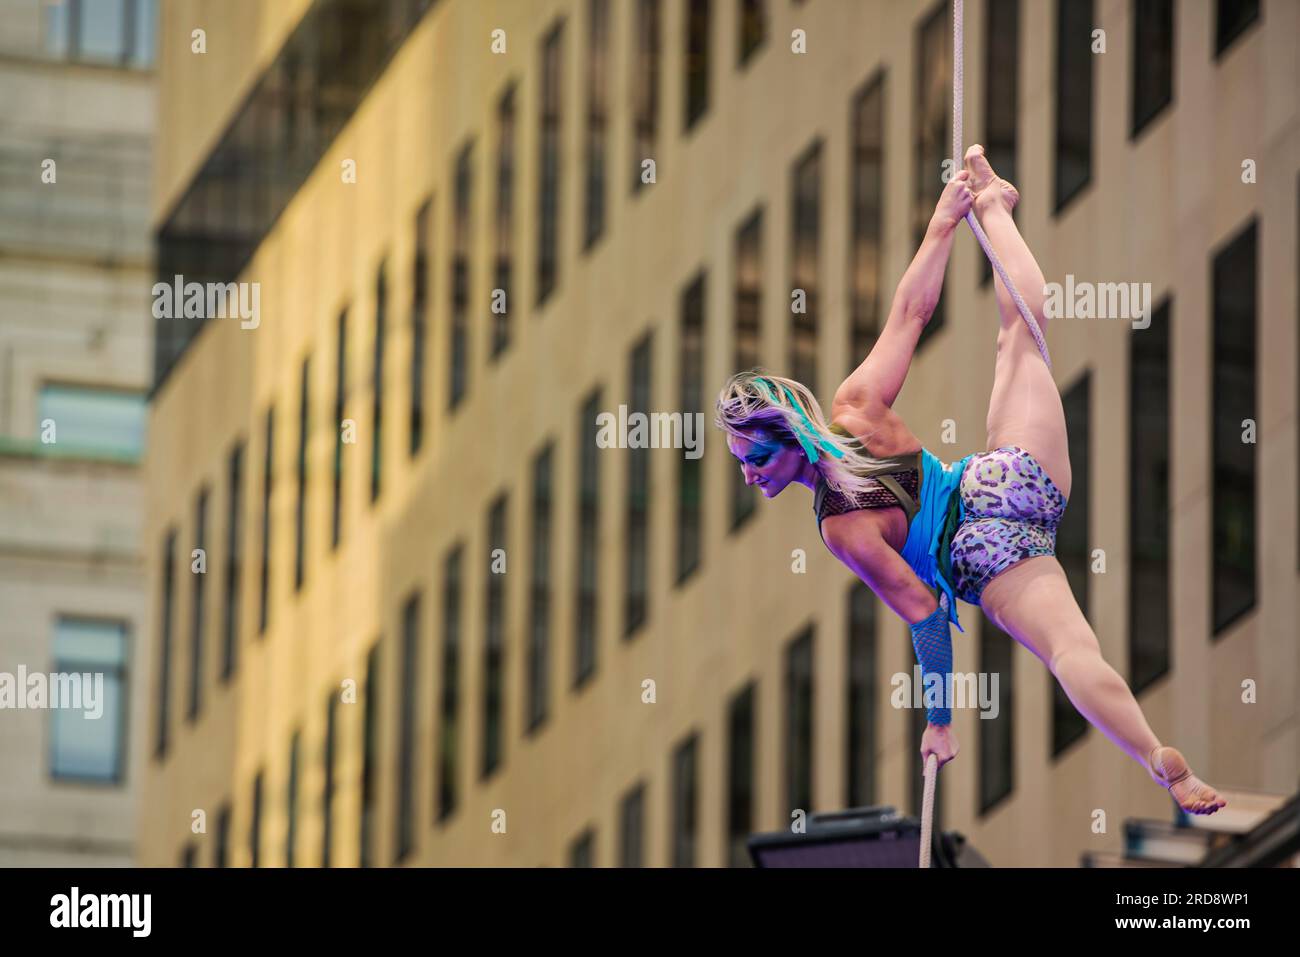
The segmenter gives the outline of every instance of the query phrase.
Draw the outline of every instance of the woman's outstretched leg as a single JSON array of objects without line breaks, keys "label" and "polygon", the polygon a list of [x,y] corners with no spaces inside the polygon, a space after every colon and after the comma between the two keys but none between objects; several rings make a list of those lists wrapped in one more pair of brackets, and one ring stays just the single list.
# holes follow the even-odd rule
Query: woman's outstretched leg
[{"label": "woman's outstretched leg", "polygon": [[[1031,333],[1009,292],[995,273],[994,281],[1000,317],[994,380],[986,423],[988,449],[1014,445],[1030,451],[1067,499],[1070,493],[1072,477],[1069,462],[1065,418],[1059,391]],[[975,211],[989,241],[1046,337],[1049,323],[1043,313],[1045,277],[1010,214],[1019,198],[1014,186],[996,177],[979,144],[966,151],[966,167],[971,173],[972,190],[976,193]]]},{"label": "woman's outstretched leg", "polygon": [[1062,567],[1054,556],[1039,556],[1022,561],[992,579],[982,590],[981,606],[990,619],[1044,662],[1082,715],[1165,786],[1184,810],[1200,814],[1212,813],[1226,804],[1211,787],[1190,773],[1181,754],[1171,747],[1152,757],[1161,746],[1125,681],[1101,656],[1098,641],[1075,600]]}]

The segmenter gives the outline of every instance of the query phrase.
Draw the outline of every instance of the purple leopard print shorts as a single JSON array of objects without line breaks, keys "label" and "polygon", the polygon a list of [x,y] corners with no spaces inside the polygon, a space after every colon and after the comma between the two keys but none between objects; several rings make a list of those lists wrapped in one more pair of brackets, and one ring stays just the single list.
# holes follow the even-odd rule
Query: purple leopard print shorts
[{"label": "purple leopard print shorts", "polygon": [[958,599],[978,606],[983,589],[993,577],[1030,557],[1054,554],[1056,531],[1067,503],[1064,497],[1031,453],[1017,446],[1008,446],[973,456],[964,470],[959,486],[965,518],[953,535],[950,552],[953,585]]}]

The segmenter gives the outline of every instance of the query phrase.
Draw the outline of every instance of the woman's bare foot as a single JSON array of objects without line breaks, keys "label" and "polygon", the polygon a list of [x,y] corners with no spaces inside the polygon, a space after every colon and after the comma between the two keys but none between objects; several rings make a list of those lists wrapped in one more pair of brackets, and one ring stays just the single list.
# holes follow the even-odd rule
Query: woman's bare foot
[{"label": "woman's bare foot", "polygon": [[1001,203],[1010,213],[1019,201],[1019,191],[1009,182],[996,176],[986,157],[983,146],[975,143],[967,150],[964,160],[965,167],[970,173],[969,185],[976,198],[975,205],[978,215],[992,203]]},{"label": "woman's bare foot", "polygon": [[1168,790],[1183,810],[1195,814],[1211,814],[1227,804],[1219,797],[1214,789],[1192,774],[1190,768],[1182,754],[1175,748],[1167,746],[1157,746],[1148,757],[1148,766],[1153,779]]}]

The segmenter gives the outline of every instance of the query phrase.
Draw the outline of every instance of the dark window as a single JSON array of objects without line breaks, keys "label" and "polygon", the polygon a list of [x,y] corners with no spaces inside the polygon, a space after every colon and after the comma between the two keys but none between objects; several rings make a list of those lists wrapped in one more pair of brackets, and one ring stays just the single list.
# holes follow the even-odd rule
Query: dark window
[{"label": "dark window", "polygon": [[[985,72],[984,113],[986,134],[983,143],[988,160],[999,176],[1013,183],[1017,181],[1017,125],[1020,113],[1018,90],[1019,34],[1019,0],[989,0],[985,17]],[[988,257],[981,255],[981,286],[992,281],[993,269]]]},{"label": "dark window", "polygon": [[881,324],[882,242],[884,220],[884,171],[885,73],[879,72],[856,96],[852,110],[851,178],[852,198],[852,216],[850,242],[850,336],[848,366],[849,373],[868,355],[876,340]]},{"label": "dark window", "polygon": [[[1090,454],[1091,416],[1090,412],[1091,374],[1087,372],[1063,395],[1072,483],[1068,505],[1057,532],[1057,556],[1078,605],[1086,618],[1090,612],[1091,556],[1089,539],[1090,517]],[[1053,756],[1058,755],[1085,734],[1088,724],[1071,702],[1058,681],[1053,683]]]},{"label": "dark window", "polygon": [[368,653],[365,674],[362,778],[361,786],[360,841],[359,867],[373,867],[376,809],[378,756],[378,710],[380,691],[380,641],[376,641]]},{"label": "dark window", "polygon": [[458,154],[455,166],[455,200],[453,210],[450,297],[451,327],[450,358],[450,393],[449,408],[455,409],[468,391],[470,371],[470,315],[472,251],[473,142],[465,145]]},{"label": "dark window", "polygon": [[305,580],[307,474],[310,427],[310,356],[302,361],[300,378],[297,465],[297,484],[295,518],[295,591],[300,590]]},{"label": "dark window", "polygon": [[[627,451],[626,531],[625,548],[624,638],[630,638],[645,622],[648,614],[650,457],[648,448],[638,447]],[[639,412],[649,415],[651,392],[651,357],[652,335],[648,332],[633,349],[630,364],[631,399],[629,413]]]},{"label": "dark window", "polygon": [[998,628],[985,615],[980,628],[980,669],[983,674],[998,677],[997,718],[988,718],[981,714],[976,722],[979,738],[979,814],[986,814],[1013,790],[1014,780],[1013,639]]},{"label": "dark window", "polygon": [[221,678],[224,682],[232,676],[237,665],[243,544],[243,467],[244,443],[237,443],[231,451],[228,462],[227,514],[224,592],[224,628]]},{"label": "dark window", "polygon": [[[734,365],[738,370],[758,366],[761,335],[762,247],[763,214],[760,207],[741,225],[735,236],[734,269]],[[730,468],[731,486],[730,527],[733,531],[741,527],[755,512],[758,492],[746,484],[744,474],[737,463]]]},{"label": "dark window", "polygon": [[1132,11],[1133,28],[1132,89],[1132,104],[1131,135],[1135,137],[1173,100],[1174,0],[1133,0]]},{"label": "dark window", "polygon": [[644,783],[640,783],[624,794],[620,804],[620,855],[619,866],[625,868],[645,867],[644,856],[644,819],[645,787]]},{"label": "dark window", "polygon": [[587,122],[586,127],[586,171],[584,248],[590,248],[604,232],[606,213],[607,126],[608,122],[609,0],[588,0]]},{"label": "dark window", "polygon": [[201,571],[196,571],[191,559],[191,612],[189,677],[188,688],[187,718],[192,721],[197,718],[202,706],[202,688],[205,609],[205,589],[207,561],[207,519],[209,492],[206,487],[200,490],[196,499],[194,541],[193,548],[202,550],[204,554],[204,563]]},{"label": "dark window", "polygon": [[876,671],[877,635],[876,596],[866,584],[854,581],[849,591],[848,611],[849,631],[848,635],[847,754],[846,802],[848,807],[864,807],[875,803],[877,788],[875,758],[877,745],[876,696]]},{"label": "dark window", "polygon": [[598,645],[599,519],[600,478],[597,417],[600,411],[601,391],[595,388],[583,405],[578,430],[578,529],[576,583],[576,637],[574,687],[581,687],[596,671]]},{"label": "dark window", "polygon": [[231,820],[231,810],[228,804],[223,804],[218,810],[214,845],[213,866],[219,868],[229,867],[229,851]]},{"label": "dark window", "polygon": [[1215,49],[1216,60],[1260,17],[1260,0],[1217,0],[1216,6]]},{"label": "dark window", "polygon": [[[1257,227],[1254,220],[1215,255],[1213,262],[1213,341],[1212,508],[1213,524],[1212,609],[1213,635],[1220,636],[1226,628],[1255,606],[1257,595],[1256,566],[1256,538],[1257,440],[1261,428],[1257,403]],[[1248,426],[1252,433],[1250,442],[1245,438]]]},{"label": "dark window", "polygon": [[673,867],[696,867],[696,848],[698,813],[697,757],[698,734],[692,733],[686,740],[677,746],[673,753],[671,778],[672,782],[671,835],[671,859]]},{"label": "dark window", "polygon": [[176,532],[171,529],[167,534],[162,554],[163,568],[162,567],[160,622],[158,630],[159,638],[159,651],[157,667],[156,718],[154,756],[159,759],[165,756],[169,742],[170,718],[170,681],[174,591]]},{"label": "dark window", "polygon": [[569,853],[569,867],[574,868],[590,868],[594,866],[594,851],[595,833],[593,829],[588,828],[573,841]]},{"label": "dark window", "polygon": [[739,27],[738,32],[738,66],[743,67],[754,53],[761,48],[767,37],[767,21],[766,0],[738,0]]},{"label": "dark window", "polygon": [[415,221],[415,248],[412,264],[412,331],[409,424],[409,452],[413,457],[422,447],[425,426],[424,401],[425,388],[424,383],[426,340],[426,317],[429,301],[430,256],[429,252],[432,217],[432,200],[426,200],[417,213]]},{"label": "dark window", "polygon": [[181,867],[186,868],[193,868],[197,866],[197,854],[198,850],[194,841],[186,844],[182,851],[181,862]]},{"label": "dark window", "polygon": [[[913,176],[912,230],[914,245],[919,247],[924,238],[935,207],[944,187],[944,163],[951,160],[951,121],[952,55],[953,45],[950,4],[945,0],[917,28],[914,115],[915,133],[913,156]],[[931,317],[922,330],[918,343],[918,350],[944,325],[946,311],[942,289]]]},{"label": "dark window", "polygon": [[[510,299],[512,292],[514,234],[516,126],[516,86],[510,85],[502,95],[497,105],[497,144],[496,173],[497,189],[495,247],[496,251],[494,300],[493,305],[491,358],[495,359],[508,348],[510,341]],[[502,298],[501,307],[496,306],[497,289]]]},{"label": "dark window", "polygon": [[1091,179],[1093,94],[1092,89],[1093,69],[1092,34],[1095,24],[1093,0],[1057,0],[1054,211],[1059,214],[1072,199],[1082,191]]},{"label": "dark window", "polygon": [[549,444],[534,459],[532,483],[531,574],[526,702],[525,712],[526,732],[533,732],[545,721],[549,710],[550,672],[551,590],[552,467],[553,445]]},{"label": "dark window", "polygon": [[752,682],[732,698],[728,709],[727,796],[727,832],[726,855],[729,867],[750,867],[746,841],[755,824],[755,686]]},{"label": "dark window", "polygon": [[403,609],[402,628],[403,639],[402,650],[401,692],[397,718],[399,733],[399,745],[397,765],[397,842],[395,862],[400,864],[414,848],[415,821],[415,745],[419,665],[419,635],[420,599],[417,592],[408,599]]},{"label": "dark window", "polygon": [[259,590],[259,637],[265,634],[269,619],[270,601],[271,506],[273,484],[274,454],[274,405],[267,409],[265,420],[264,443],[260,567]]},{"label": "dark window", "polygon": [[653,160],[657,140],[660,60],[661,0],[636,0],[636,53],[633,61],[632,92],[633,114],[632,145],[632,183],[634,192],[646,185],[642,178],[644,161]]},{"label": "dark window", "polygon": [[326,728],[323,755],[322,828],[321,851],[321,867],[328,868],[332,863],[332,849],[334,814],[334,800],[336,788],[336,766],[335,758],[337,743],[337,710],[339,702],[339,691],[336,687],[330,691],[327,700]]},{"label": "dark window", "polygon": [[262,822],[264,777],[262,771],[258,771],[253,780],[249,832],[248,837],[250,860],[250,867],[256,868],[261,865]]},{"label": "dark window", "polygon": [[787,804],[783,818],[788,821],[795,810],[801,810],[806,814],[812,814],[813,746],[813,715],[814,695],[813,672],[814,635],[811,625],[787,645],[785,656],[784,692],[785,700],[784,796]]},{"label": "dark window", "polygon": [[[706,287],[705,274],[701,272],[682,294],[680,307],[681,311],[679,369],[679,398],[683,427],[683,440],[686,435],[687,422],[704,413],[703,356]],[[683,583],[699,566],[701,558],[702,528],[702,500],[704,488],[702,446],[698,445],[694,450],[683,448],[679,462],[676,554],[677,584]],[[696,434],[693,441],[701,444],[704,436]]]},{"label": "dark window", "polygon": [[537,280],[537,304],[542,305],[557,286],[559,272],[559,257],[560,165],[562,144],[561,107],[563,100],[561,89],[563,23],[559,23],[547,34],[542,46],[539,145]]},{"label": "dark window", "polygon": [[711,39],[711,0],[685,0],[684,88],[685,96],[684,130],[689,131],[707,111],[709,104],[709,50]]},{"label": "dark window", "polygon": [[290,869],[296,865],[295,851],[298,831],[299,775],[301,732],[295,731],[291,739],[286,799],[287,811],[287,826],[285,840],[285,866]]},{"label": "dark window", "polygon": [[1170,575],[1171,437],[1170,303],[1166,302],[1152,314],[1148,328],[1132,330],[1130,335],[1129,404],[1130,440],[1129,444],[1130,482],[1129,529],[1129,684],[1136,694],[1168,671],[1170,664],[1171,607]]},{"label": "dark window", "polygon": [[331,531],[331,548],[337,547],[340,542],[342,527],[343,456],[344,452],[343,425],[346,397],[347,345],[347,310],[343,309],[338,316],[336,342],[336,381],[333,430],[335,434],[333,472],[333,489]]},{"label": "dark window", "polygon": [[56,4],[44,5],[45,51],[57,57],[121,66],[148,68],[154,64],[157,11],[156,0],[61,0]]},{"label": "dark window", "polygon": [[382,489],[383,443],[384,357],[385,348],[387,295],[386,284],[386,264],[381,261],[376,278],[375,331],[372,376],[372,426],[370,499],[373,504],[378,498]]},{"label": "dark window", "polygon": [[84,709],[63,707],[50,709],[50,774],[58,780],[90,781],[116,785],[124,782],[128,691],[127,672],[127,627],[120,621],[59,617],[56,622],[53,646],[54,675],[102,675],[101,713],[98,718],[90,717]]},{"label": "dark window", "polygon": [[482,697],[483,732],[480,776],[487,779],[498,767],[502,758],[503,731],[502,724],[506,611],[505,564],[507,549],[507,495],[501,492],[493,502],[489,510],[487,533],[487,556],[485,639],[483,653]]},{"label": "dark window", "polygon": [[462,593],[461,562],[462,548],[458,545],[451,550],[445,559],[443,577],[443,603],[440,717],[435,759],[437,768],[437,819],[441,822],[454,812],[458,799],[458,776],[460,748],[459,719],[459,653]]},{"label": "dark window", "polygon": [[789,362],[792,376],[815,394],[819,304],[818,276],[821,221],[822,148],[819,140],[805,151],[793,168],[791,184],[791,259],[790,268],[792,296],[790,300],[791,320],[789,347]]}]

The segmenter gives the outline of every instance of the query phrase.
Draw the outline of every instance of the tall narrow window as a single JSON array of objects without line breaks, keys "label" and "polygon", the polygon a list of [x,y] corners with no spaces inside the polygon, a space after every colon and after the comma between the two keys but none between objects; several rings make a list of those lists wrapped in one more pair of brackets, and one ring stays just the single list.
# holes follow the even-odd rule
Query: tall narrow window
[{"label": "tall narrow window", "polygon": [[1130,332],[1129,395],[1129,462],[1130,466],[1129,519],[1129,684],[1136,694],[1169,671],[1171,625],[1170,588],[1171,425],[1170,418],[1170,364],[1171,306],[1166,300],[1150,317],[1150,326]]},{"label": "tall narrow window", "polygon": [[598,645],[599,511],[600,482],[597,416],[600,412],[601,390],[595,388],[583,405],[578,428],[578,529],[576,583],[576,636],[574,688],[581,687],[596,671]]},{"label": "tall narrow window", "polygon": [[[1091,417],[1090,413],[1091,373],[1085,373],[1063,396],[1072,478],[1068,505],[1057,533],[1057,557],[1064,570],[1072,592],[1085,617],[1089,616],[1090,602],[1091,558],[1089,542],[1090,516],[1090,449]],[[1077,711],[1058,682],[1053,681],[1053,755],[1058,755],[1087,731],[1087,722]]]},{"label": "tall narrow window", "polygon": [[1260,413],[1257,403],[1257,223],[1253,221],[1215,255],[1213,262],[1212,495],[1213,536],[1212,617],[1215,638],[1256,605],[1257,438],[1260,431]]},{"label": "tall narrow window", "polygon": [[561,62],[563,26],[560,22],[548,33],[542,44],[541,69],[539,152],[537,277],[537,304],[542,306],[557,286],[559,271],[559,255],[560,167],[562,134],[561,119],[562,94],[561,89],[562,67]]},{"label": "tall narrow window", "polygon": [[625,868],[636,868],[645,866],[644,857],[644,821],[645,787],[644,783],[639,783],[623,795],[620,805],[620,851],[619,866]]},{"label": "tall narrow window", "polygon": [[606,206],[607,128],[608,124],[609,0],[588,0],[587,118],[586,127],[586,171],[584,248],[590,248],[601,236],[605,228]]},{"label": "tall narrow window", "polygon": [[877,634],[876,596],[867,585],[859,581],[850,586],[848,608],[847,727],[846,731],[847,749],[846,801],[848,807],[864,807],[875,803],[877,788],[875,759],[877,746],[876,699],[876,670]]},{"label": "tall narrow window", "polygon": [[376,641],[368,653],[365,673],[363,741],[359,854],[359,867],[373,867],[374,855],[374,834],[375,830],[378,754],[378,710],[380,691],[380,641]]},{"label": "tall narrow window", "polygon": [[[951,160],[951,110],[952,58],[951,9],[948,0],[944,0],[918,27],[916,42],[916,58],[914,124],[912,229],[914,246],[920,246],[944,185],[942,178],[945,160]],[[918,350],[944,325],[946,310],[942,289],[935,308],[918,341]]]},{"label": "tall narrow window", "polygon": [[726,856],[729,867],[747,867],[750,863],[747,848],[747,840],[755,825],[755,685],[751,682],[733,697],[728,708],[727,795],[727,836]]},{"label": "tall narrow window", "polygon": [[884,138],[885,75],[883,71],[877,73],[855,97],[852,110],[851,180],[852,200],[850,247],[850,333],[848,372],[852,371],[863,361],[874,345],[881,323],[882,239],[884,220]]},{"label": "tall narrow window", "polygon": [[[642,446],[627,451],[626,531],[624,569],[624,638],[630,638],[645,622],[648,614],[649,532],[649,450]],[[650,413],[652,335],[648,333],[633,349],[630,366],[631,399],[629,413]]]},{"label": "tall narrow window", "polygon": [[572,842],[569,855],[569,867],[574,868],[590,868],[594,866],[595,840],[595,833],[593,829],[587,828]]},{"label": "tall narrow window", "polygon": [[347,309],[340,311],[337,321],[335,374],[336,384],[332,427],[334,434],[333,484],[331,530],[331,548],[337,547],[340,541],[342,528],[343,456],[344,452],[343,427],[346,399],[347,345]]},{"label": "tall narrow window", "polygon": [[[704,412],[703,375],[703,354],[706,283],[705,273],[701,272],[682,293],[680,308],[679,401],[683,420]],[[702,472],[702,446],[685,450],[679,462],[677,516],[676,568],[677,584],[682,584],[699,566],[701,554],[703,477]]]},{"label": "tall narrow window", "polygon": [[996,718],[982,713],[976,723],[979,736],[979,814],[986,814],[1011,792],[1014,786],[1013,638],[998,628],[985,616],[980,627],[979,657],[981,673],[997,679]]},{"label": "tall narrow window", "polygon": [[491,358],[495,359],[509,347],[511,334],[510,306],[513,293],[512,284],[514,254],[515,164],[516,142],[516,86],[512,83],[502,95],[497,106],[496,204],[495,261],[495,285],[493,293]]},{"label": "tall narrow window", "polygon": [[437,820],[442,822],[455,811],[458,800],[458,776],[460,764],[459,702],[462,581],[462,548],[458,545],[449,552],[444,562],[443,587],[442,649],[440,667],[441,693],[436,755],[437,779]]},{"label": "tall narrow window", "polygon": [[165,756],[169,742],[170,718],[170,681],[174,596],[176,533],[174,529],[167,533],[162,553],[160,622],[158,627],[159,645],[156,684],[156,720],[154,742],[154,755],[158,760]]},{"label": "tall narrow window", "polygon": [[296,847],[298,831],[298,817],[301,733],[295,730],[291,740],[289,759],[288,778],[286,792],[286,808],[287,824],[285,838],[285,867],[291,868],[296,866]]},{"label": "tall narrow window", "polygon": [[1215,45],[1215,53],[1216,59],[1229,49],[1236,39],[1244,33],[1260,16],[1260,0],[1216,0]]},{"label": "tall narrow window", "polygon": [[[908,752],[912,755],[918,755],[925,730],[928,726],[927,711],[925,707],[913,707],[907,712],[908,716],[909,735]],[[923,792],[923,778],[921,774],[908,775],[908,807],[912,816],[919,818],[922,812]],[[934,818],[933,827],[941,831],[942,812],[943,802],[940,795],[936,795],[933,810]]]},{"label": "tall narrow window", "polygon": [[792,376],[815,394],[819,304],[819,260],[821,209],[822,145],[817,140],[800,158],[793,169],[791,195],[791,323],[789,345],[789,364]]},{"label": "tall narrow window", "polygon": [[423,442],[425,427],[424,398],[425,390],[424,377],[427,330],[426,317],[429,303],[430,237],[432,226],[432,199],[422,203],[415,220],[415,248],[412,264],[412,336],[409,411],[409,453],[413,456],[419,452]]},{"label": "tall narrow window", "polygon": [[50,709],[50,773],[56,779],[119,785],[124,781],[126,746],[126,705],[129,699],[127,673],[127,626],[119,621],[60,617],[56,622],[53,646],[53,673],[57,675],[92,674],[102,677],[102,692],[97,688],[99,714],[80,708],[59,707]]},{"label": "tall narrow window", "polygon": [[264,444],[261,525],[260,577],[259,582],[259,637],[265,634],[269,620],[270,598],[271,512],[274,468],[274,406],[270,406],[266,413],[264,431]]},{"label": "tall narrow window", "polygon": [[295,590],[301,590],[305,580],[307,492],[307,477],[310,425],[310,357],[303,359],[300,376],[297,463],[297,482],[295,516],[295,570],[294,574]]},{"label": "tall narrow window", "polygon": [[[760,360],[762,268],[762,233],[763,215],[761,207],[753,212],[736,232],[734,259],[734,367],[741,370],[756,367]],[[746,483],[743,471],[729,462],[731,479],[730,527],[733,531],[741,527],[755,512],[758,493]]]},{"label": "tall narrow window", "polygon": [[534,732],[546,719],[549,708],[551,575],[552,475],[553,445],[549,444],[534,459],[532,476],[531,579],[530,593],[527,698],[525,711],[527,732]]},{"label": "tall narrow window", "polygon": [[711,30],[711,0],[685,0],[684,85],[684,130],[688,132],[707,111],[709,105],[710,87],[709,83]]},{"label": "tall narrow window", "polygon": [[673,867],[696,867],[696,852],[698,817],[697,753],[698,747],[698,733],[693,733],[674,749],[672,760],[671,859]]},{"label": "tall narrow window", "polygon": [[248,841],[250,860],[250,867],[255,868],[261,866],[262,822],[263,810],[264,773],[259,770],[253,780]]},{"label": "tall narrow window", "polygon": [[224,627],[221,677],[224,682],[232,676],[237,666],[243,548],[243,470],[244,446],[242,442],[236,444],[229,455],[227,475],[227,509],[224,587]]},{"label": "tall narrow window", "polygon": [[203,652],[206,610],[205,599],[207,536],[208,489],[204,486],[198,494],[195,509],[194,543],[192,547],[204,552],[204,564],[202,572],[195,572],[191,567],[191,607],[188,697],[186,716],[191,721],[196,720],[202,705]]},{"label": "tall narrow window", "polygon": [[738,46],[737,65],[743,68],[752,56],[761,48],[767,37],[767,21],[766,0],[738,0],[739,28],[737,32]]},{"label": "tall narrow window", "polygon": [[1131,135],[1135,137],[1173,101],[1174,0],[1132,0],[1132,72]]},{"label": "tall narrow window", "polygon": [[487,557],[485,638],[483,655],[482,702],[483,731],[480,775],[486,779],[498,768],[502,755],[503,732],[502,725],[506,612],[506,597],[504,564],[507,547],[507,498],[505,493],[500,493],[489,508],[487,535]]},{"label": "tall narrow window", "polygon": [[386,277],[386,264],[381,261],[376,278],[375,307],[375,331],[372,376],[372,415],[370,501],[376,502],[382,490],[383,442],[384,362],[386,327],[387,290]]},{"label": "tall narrow window", "polygon": [[[991,165],[1001,177],[1013,183],[1017,181],[1017,124],[1020,113],[1018,91],[1019,35],[1019,20],[1020,0],[989,0],[985,10],[985,53],[984,88],[985,151]],[[989,259],[981,254],[981,285],[992,281],[993,270]]]},{"label": "tall narrow window", "polygon": [[806,813],[812,812],[813,748],[813,711],[814,699],[813,670],[814,636],[812,625],[808,627],[787,645],[785,656],[784,694],[785,700],[784,758],[786,815],[798,809]]},{"label": "tall narrow window", "polygon": [[636,0],[636,50],[633,62],[632,91],[632,184],[634,192],[653,181],[649,176],[649,163],[657,165],[654,154],[657,143],[659,102],[661,0]]},{"label": "tall narrow window", "polygon": [[322,833],[321,838],[321,867],[326,868],[332,866],[333,857],[332,852],[334,813],[334,802],[336,784],[337,713],[340,693],[336,688],[330,691],[327,697],[325,737],[323,751]]},{"label": "tall narrow window", "polygon": [[224,868],[229,866],[229,855],[231,820],[231,809],[228,803],[224,803],[218,810],[215,832],[213,859],[213,866],[217,868]]},{"label": "tall narrow window", "polygon": [[449,285],[451,322],[450,327],[450,409],[455,409],[467,392],[470,372],[469,337],[471,273],[472,158],[473,143],[469,142],[460,150],[455,164],[452,245],[450,265],[451,281]]},{"label": "tall narrow window", "polygon": [[1072,199],[1082,191],[1091,179],[1092,149],[1092,75],[1093,71],[1092,34],[1095,24],[1093,0],[1057,0],[1055,148],[1054,211],[1060,213]]},{"label": "tall narrow window", "polygon": [[399,737],[397,768],[397,834],[395,863],[401,863],[414,848],[415,822],[415,745],[419,664],[419,634],[420,600],[417,592],[409,597],[403,608],[401,693],[397,718]]}]

